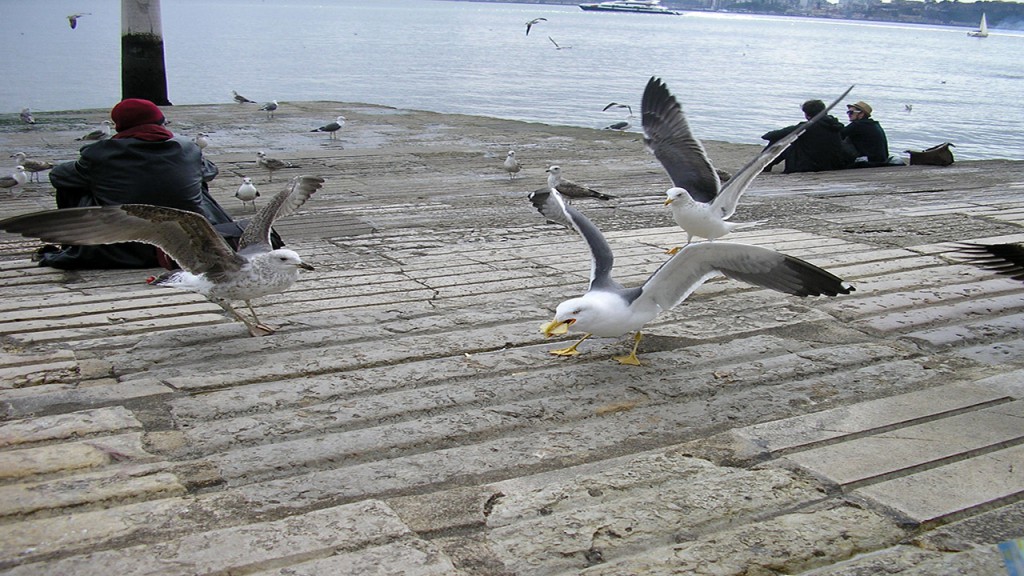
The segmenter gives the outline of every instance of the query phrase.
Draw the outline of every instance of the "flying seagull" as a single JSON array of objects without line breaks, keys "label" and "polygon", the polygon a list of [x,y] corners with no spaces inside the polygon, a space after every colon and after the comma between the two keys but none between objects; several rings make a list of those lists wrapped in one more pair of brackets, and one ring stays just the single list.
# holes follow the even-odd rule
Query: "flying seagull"
[{"label": "flying seagull", "polygon": [[312,130],[310,132],[327,132],[329,135],[329,139],[337,139],[337,133],[344,125],[347,119],[343,116],[337,116],[336,120]]},{"label": "flying seagull", "polygon": [[274,113],[279,107],[278,103],[275,99],[270,102],[265,103],[258,109],[261,111],[266,111],[268,120],[274,118]]},{"label": "flying seagull", "polygon": [[81,17],[85,15],[91,15],[91,13],[76,13],[67,16],[67,19],[72,30],[76,29],[78,20]]},{"label": "flying seagull", "polygon": [[[260,336],[272,333],[274,329],[261,323],[251,305],[252,299],[285,291],[298,279],[299,269],[312,270],[312,266],[303,262],[298,254],[289,249],[271,249],[270,232],[274,221],[295,212],[323,183],[322,177],[302,176],[296,178],[253,217],[243,232],[237,254],[201,214],[171,208],[141,204],[131,204],[63,209],[32,213],[0,221],[0,230],[61,244],[105,244],[133,241],[156,245],[183,268],[152,279],[148,283],[197,292],[205,296],[246,325],[251,335]],[[251,323],[229,304],[233,300],[243,300],[252,315]]]},{"label": "flying seagull", "polygon": [[647,84],[642,99],[642,120],[645,144],[654,154],[670,177],[673,186],[667,190],[665,204],[670,206],[676,223],[687,233],[687,245],[694,236],[715,240],[741,225],[726,221],[735,213],[740,197],[757,175],[815,122],[826,115],[836,104],[852,90],[852,86],[826,108],[785,137],[768,146],[729,179],[724,187],[701,142],[692,135],[680,105],[660,78],[652,77]]},{"label": "flying seagull", "polygon": [[657,269],[642,286],[626,289],[612,278],[613,254],[601,231],[554,190],[542,189],[529,194],[530,202],[549,220],[575,230],[586,241],[591,253],[590,287],[583,296],[566,300],[557,306],[554,319],[541,327],[546,337],[574,330],[586,334],[569,348],[550,351],[557,356],[573,356],[578,354],[577,346],[590,336],[619,337],[635,331],[633,347],[629,356],[614,357],[622,364],[640,365],[636,354],[641,338],[641,329],[661,312],[677,306],[708,279],[721,275],[762,287],[798,296],[834,296],[854,291],[853,286],[830,273],[803,260],[762,247],[727,242],[690,244]]},{"label": "flying seagull", "polygon": [[283,168],[299,168],[300,166],[292,164],[289,162],[267,157],[265,151],[257,151],[257,164],[262,167],[268,170],[270,174],[269,181],[272,181],[273,172]]},{"label": "flying seagull", "polygon": [[548,175],[547,179],[549,188],[555,189],[563,195],[569,198],[595,198],[603,200],[614,198],[614,196],[598,192],[585,186],[581,185],[569,180],[562,178],[560,166],[555,165],[549,167],[546,171]]},{"label": "flying seagull", "polygon": [[633,114],[631,106],[628,104],[622,104],[615,102],[611,102],[602,109],[602,111],[606,111],[612,108],[626,108],[630,116]]},{"label": "flying seagull", "polygon": [[20,118],[21,122],[28,124],[35,124],[36,122],[29,108],[23,108],[20,113]]},{"label": "flying seagull", "polygon": [[23,166],[17,165],[13,173],[7,176],[0,177],[0,188],[11,189],[24,184],[28,181],[28,177]]},{"label": "flying seagull", "polygon": [[958,255],[963,261],[997,273],[1008,276],[1015,280],[1024,281],[1024,244],[1018,243],[987,244],[965,243],[957,243],[957,248],[963,255]]},{"label": "flying seagull", "polygon": [[510,180],[515,179],[518,173],[521,169],[521,166],[515,156],[515,152],[513,150],[509,150],[506,158],[503,163],[503,169],[509,173]]},{"label": "flying seagull", "polygon": [[252,183],[251,177],[243,177],[242,182],[234,196],[243,202],[243,208],[247,202],[252,203],[254,212],[256,211],[255,199],[260,196],[258,189]]},{"label": "flying seagull", "polygon": [[35,176],[35,181],[39,182],[39,173],[53,168],[53,164],[47,161],[28,158],[24,152],[16,152],[9,157],[16,159],[16,163],[24,168],[24,170],[30,174],[30,181],[32,176]]},{"label": "flying seagull", "polygon": [[547,21],[546,18],[541,17],[539,18],[535,18],[531,20],[526,23],[526,35],[528,36],[532,27],[542,21]]},{"label": "flying seagull", "polygon": [[555,46],[556,50],[570,49],[573,47],[571,46],[562,46],[557,43],[552,37],[548,36],[549,41]]},{"label": "flying seagull", "polygon": [[234,101],[238,103],[256,103],[256,101],[247,98],[241,95],[236,91],[232,90]]},{"label": "flying seagull", "polygon": [[113,126],[113,122],[109,120],[103,120],[97,129],[83,136],[75,139],[78,141],[102,140],[110,137],[111,133],[111,127]]}]

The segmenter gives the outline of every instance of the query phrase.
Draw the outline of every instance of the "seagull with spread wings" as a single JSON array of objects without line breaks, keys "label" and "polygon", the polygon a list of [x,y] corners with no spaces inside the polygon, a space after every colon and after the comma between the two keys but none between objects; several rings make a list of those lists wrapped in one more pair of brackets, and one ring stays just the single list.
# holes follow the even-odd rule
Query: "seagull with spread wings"
[{"label": "seagull with spread wings", "polygon": [[626,356],[615,357],[621,364],[640,365],[637,352],[641,337],[641,329],[661,312],[674,308],[706,281],[719,275],[797,296],[834,296],[854,291],[853,286],[821,268],[800,259],[762,247],[726,242],[690,244],[658,268],[642,286],[627,289],[612,278],[613,253],[601,231],[581,213],[569,204],[556,190],[542,189],[529,194],[530,202],[549,220],[574,230],[586,241],[591,253],[590,289],[582,296],[566,300],[557,306],[554,319],[542,326],[542,332],[548,337],[570,331],[584,332],[584,336],[570,347],[551,351],[556,356],[573,356],[578,354],[577,346],[591,336],[618,337],[635,331],[632,352]]},{"label": "seagull with spread wings", "polygon": [[[312,176],[295,177],[286,189],[279,193],[253,217],[243,232],[236,253],[201,214],[160,206],[133,204],[61,209],[27,214],[0,221],[0,230],[40,239],[49,243],[94,245],[127,242],[142,242],[159,247],[182,268],[151,279],[149,283],[197,292],[205,296],[246,325],[251,335],[260,336],[273,333],[275,329],[261,323],[250,301],[259,297],[284,292],[298,279],[299,269],[312,270],[312,266],[302,261],[297,253],[289,249],[271,249],[271,227],[276,220],[294,213],[314,193],[321,188],[324,179]],[[229,303],[234,300],[243,300],[252,315],[251,322],[236,311]]]}]

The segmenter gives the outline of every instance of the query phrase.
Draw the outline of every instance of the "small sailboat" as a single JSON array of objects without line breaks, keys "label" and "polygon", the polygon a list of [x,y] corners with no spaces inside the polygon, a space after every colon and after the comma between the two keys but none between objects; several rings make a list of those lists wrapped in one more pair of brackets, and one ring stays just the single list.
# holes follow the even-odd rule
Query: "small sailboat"
[{"label": "small sailboat", "polygon": [[989,35],[987,27],[987,22],[986,18],[985,13],[983,13],[980,20],[979,29],[975,31],[967,32],[968,36],[975,37],[983,38]]}]

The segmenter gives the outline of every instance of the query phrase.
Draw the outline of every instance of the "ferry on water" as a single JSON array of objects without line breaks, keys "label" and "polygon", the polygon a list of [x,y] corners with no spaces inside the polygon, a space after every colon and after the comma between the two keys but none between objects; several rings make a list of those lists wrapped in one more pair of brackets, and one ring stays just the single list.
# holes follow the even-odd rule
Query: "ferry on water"
[{"label": "ferry on water", "polygon": [[596,3],[578,5],[582,10],[589,11],[602,11],[623,12],[678,15],[679,12],[660,6],[659,0],[618,0]]}]

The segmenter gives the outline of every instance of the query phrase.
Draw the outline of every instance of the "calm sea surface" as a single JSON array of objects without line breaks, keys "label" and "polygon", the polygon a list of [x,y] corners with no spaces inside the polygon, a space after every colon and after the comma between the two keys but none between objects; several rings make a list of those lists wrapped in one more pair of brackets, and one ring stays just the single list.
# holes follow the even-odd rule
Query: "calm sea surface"
[{"label": "calm sea surface", "polygon": [[[574,6],[453,2],[432,0],[164,0],[162,10],[170,100],[176,104],[229,103],[233,89],[257,101],[335,100],[598,128],[624,118],[624,110],[601,111],[610,101],[632,104],[639,126],[639,99],[649,76],[662,76],[682,104],[699,138],[757,144],[761,133],[800,121],[799,105],[807,98],[833,99],[851,84],[856,86],[847,101],[866,100],[888,133],[892,153],[952,140],[959,158],[1024,158],[1024,32],[995,33],[986,39],[969,38],[961,28],[700,13],[668,16],[584,12]],[[120,99],[120,0],[1,0],[0,43],[6,56],[0,63],[0,112],[107,108]],[[72,31],[64,16],[79,11],[90,11]],[[547,17],[525,36],[525,21]],[[549,37],[570,49],[556,50]],[[844,108],[834,114],[845,122]]]}]

